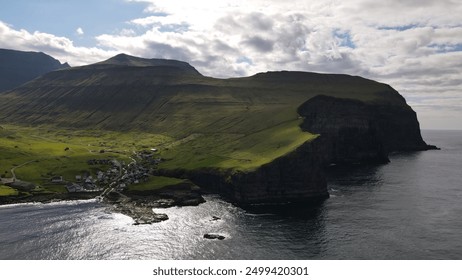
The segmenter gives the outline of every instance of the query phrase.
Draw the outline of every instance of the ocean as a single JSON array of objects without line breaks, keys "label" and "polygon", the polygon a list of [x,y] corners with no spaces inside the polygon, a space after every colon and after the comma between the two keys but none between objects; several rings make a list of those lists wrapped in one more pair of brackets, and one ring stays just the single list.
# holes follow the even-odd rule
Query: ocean
[{"label": "ocean", "polygon": [[[244,210],[213,195],[205,196],[207,202],[195,207],[178,207],[154,210],[160,213],[166,213],[170,219],[164,222],[148,225],[133,225],[130,217],[108,211],[106,207],[94,200],[50,203],[46,204],[24,204],[0,206],[0,259],[26,260],[37,259],[217,259],[332,259],[462,259],[462,160],[462,131],[437,131],[423,130],[423,136],[427,143],[437,145],[441,150],[392,154],[390,164],[372,166],[334,167],[328,170],[329,177],[328,186],[331,197],[318,207],[306,208],[250,211]],[[217,233],[225,236],[225,240],[210,240],[202,238],[205,233]],[[213,216],[221,218],[216,221]]]}]

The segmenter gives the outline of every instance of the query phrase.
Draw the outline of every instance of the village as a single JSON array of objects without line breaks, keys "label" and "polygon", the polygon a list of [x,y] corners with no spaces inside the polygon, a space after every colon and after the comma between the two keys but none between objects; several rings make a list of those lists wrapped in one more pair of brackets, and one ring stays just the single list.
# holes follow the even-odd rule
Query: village
[{"label": "village", "polygon": [[106,171],[98,170],[95,176],[91,175],[88,171],[87,173],[75,175],[75,181],[65,181],[62,176],[54,176],[51,180],[52,183],[61,184],[66,183],[66,188],[69,193],[84,192],[101,192],[105,190],[109,190],[124,191],[129,185],[136,184],[148,181],[153,169],[163,160],[160,158],[154,158],[154,153],[158,150],[154,148],[150,150],[145,150],[138,152],[134,152],[134,156],[130,158],[132,161],[128,164],[124,161],[120,161],[116,159],[91,159],[87,161],[88,165],[107,165],[108,169]]}]

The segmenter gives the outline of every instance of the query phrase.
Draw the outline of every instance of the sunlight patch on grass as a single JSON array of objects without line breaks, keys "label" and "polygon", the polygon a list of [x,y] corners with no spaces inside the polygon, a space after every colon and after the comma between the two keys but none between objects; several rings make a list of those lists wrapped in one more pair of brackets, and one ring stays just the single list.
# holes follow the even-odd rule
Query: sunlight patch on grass
[{"label": "sunlight patch on grass", "polygon": [[18,195],[18,191],[10,187],[4,185],[0,185],[0,196],[14,196]]},{"label": "sunlight patch on grass", "polygon": [[168,160],[161,164],[161,168],[169,169],[182,168],[187,169],[206,168],[204,167],[242,170],[251,170],[256,168],[288,153],[294,150],[306,142],[314,140],[317,136],[306,132],[301,131],[299,125],[301,121],[299,118],[294,120],[288,121],[251,134],[219,134],[203,135],[185,143],[180,146],[176,146],[162,151],[162,156]]}]

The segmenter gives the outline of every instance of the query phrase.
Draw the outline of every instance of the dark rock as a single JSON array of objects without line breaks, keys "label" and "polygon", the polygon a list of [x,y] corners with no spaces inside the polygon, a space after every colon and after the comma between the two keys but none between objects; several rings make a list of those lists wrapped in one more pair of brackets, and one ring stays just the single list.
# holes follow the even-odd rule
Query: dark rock
[{"label": "dark rock", "polygon": [[162,214],[154,213],[151,207],[141,206],[136,205],[136,202],[130,201],[126,201],[119,204],[113,204],[113,210],[120,213],[130,217],[134,220],[134,225],[146,224],[150,224],[168,220],[168,216],[166,214]]},{"label": "dark rock", "polygon": [[207,233],[209,234],[204,234],[203,238],[204,237],[206,239],[213,239],[224,240],[225,238],[224,236],[217,234],[211,234]]},{"label": "dark rock", "polygon": [[133,199],[125,195],[115,191],[112,191],[106,195],[103,200],[104,201],[112,205],[112,210],[120,213],[130,217],[134,220],[134,225],[146,224],[150,224],[168,220],[168,216],[165,214],[159,214],[154,212],[149,204],[147,205],[139,201]]}]

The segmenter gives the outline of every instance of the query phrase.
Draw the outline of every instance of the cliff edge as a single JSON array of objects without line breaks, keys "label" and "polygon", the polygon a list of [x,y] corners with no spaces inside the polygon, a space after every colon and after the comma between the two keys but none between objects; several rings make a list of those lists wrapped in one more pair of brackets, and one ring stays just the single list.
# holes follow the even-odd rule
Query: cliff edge
[{"label": "cliff edge", "polygon": [[357,100],[320,95],[308,100],[298,108],[298,113],[305,119],[301,126],[303,130],[319,134],[323,149],[322,157],[324,162],[328,164],[344,164],[372,162],[383,163],[389,162],[388,156],[390,152],[401,151],[416,151],[436,149],[435,146],[428,145],[423,141],[420,131],[420,126],[415,112],[405,102],[403,97],[403,104],[381,104],[367,103]]}]

